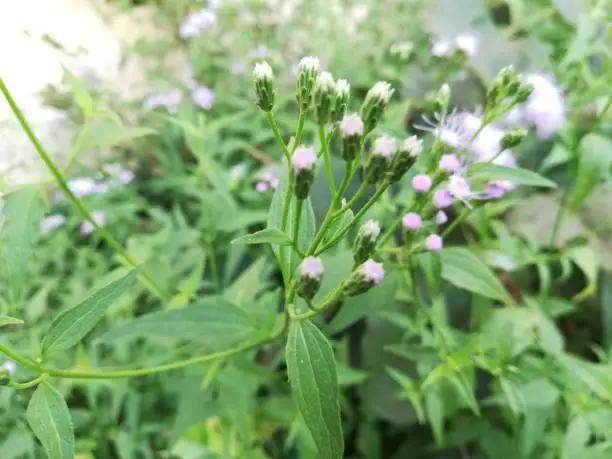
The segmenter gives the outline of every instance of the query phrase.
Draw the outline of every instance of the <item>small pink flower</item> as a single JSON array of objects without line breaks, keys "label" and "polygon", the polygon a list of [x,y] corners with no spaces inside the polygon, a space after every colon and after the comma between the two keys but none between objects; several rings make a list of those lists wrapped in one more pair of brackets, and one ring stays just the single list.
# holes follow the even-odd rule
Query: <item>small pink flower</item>
[{"label": "small pink flower", "polygon": [[453,199],[452,195],[448,191],[444,189],[439,189],[434,192],[433,199],[434,203],[436,207],[441,209],[446,208],[452,205]]},{"label": "small pink flower", "polygon": [[425,243],[426,246],[429,251],[438,251],[442,249],[443,245],[443,241],[441,237],[439,235],[435,234],[431,234],[426,238]]},{"label": "small pink flower", "polygon": [[320,280],[323,274],[324,269],[322,263],[320,259],[315,257],[310,256],[305,258],[300,265],[299,269],[302,276],[309,277],[316,280]]},{"label": "small pink flower", "polygon": [[358,114],[351,114],[347,115],[342,119],[340,127],[343,137],[356,136],[360,136],[363,134],[364,126],[362,120]]},{"label": "small pink flower", "polygon": [[386,158],[391,158],[394,154],[397,146],[396,141],[394,138],[387,136],[382,136],[375,141],[374,145],[373,154],[382,156]]},{"label": "small pink flower", "polygon": [[435,217],[436,221],[439,225],[445,224],[448,220],[448,216],[447,215],[444,211],[441,210],[437,212]]},{"label": "small pink flower", "polygon": [[268,185],[267,183],[263,181],[258,181],[255,187],[255,188],[257,192],[262,193],[266,192],[268,189]]},{"label": "small pink flower", "polygon": [[279,180],[275,177],[272,177],[268,182],[270,187],[273,189],[275,189],[277,188],[279,184]]},{"label": "small pink flower", "polygon": [[361,265],[361,270],[365,278],[368,282],[372,282],[377,285],[383,281],[384,277],[384,271],[382,263],[378,263],[371,259],[369,259]]},{"label": "small pink flower", "polygon": [[315,151],[311,148],[303,146],[299,146],[294,153],[292,159],[292,164],[294,169],[296,173],[304,170],[311,171],[315,165],[317,157]]},{"label": "small pink flower", "polygon": [[419,229],[422,225],[422,219],[417,213],[411,212],[403,216],[402,220],[402,224],[405,229],[413,231]]},{"label": "small pink flower", "polygon": [[446,154],[441,157],[439,163],[439,167],[441,171],[448,172],[456,172],[460,170],[462,166],[461,163],[455,154]]},{"label": "small pink flower", "polygon": [[486,191],[487,195],[490,199],[500,199],[505,193],[506,189],[498,183],[494,182],[490,182],[486,187]]},{"label": "small pink flower", "polygon": [[413,177],[412,182],[413,189],[418,192],[425,193],[431,188],[432,184],[432,179],[428,175],[420,174],[422,175],[417,175]]}]

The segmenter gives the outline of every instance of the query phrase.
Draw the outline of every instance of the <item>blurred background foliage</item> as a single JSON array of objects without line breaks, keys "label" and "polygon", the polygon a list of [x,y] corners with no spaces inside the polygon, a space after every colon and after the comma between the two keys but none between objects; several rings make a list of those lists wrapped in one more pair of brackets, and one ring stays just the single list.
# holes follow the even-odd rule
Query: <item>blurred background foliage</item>
[{"label": "blurred background foliage", "polygon": [[[294,101],[295,65],[304,55],[318,55],[324,68],[351,82],[354,110],[373,83],[384,78],[397,89],[382,129],[404,138],[423,115],[432,114],[434,94],[445,81],[452,86],[452,106],[475,111],[483,105],[486,89],[501,67],[511,64],[520,72],[542,72],[554,77],[565,93],[567,123],[551,140],[539,141],[533,135],[516,151],[520,164],[558,182],[559,189],[545,193],[526,187],[514,191],[509,199],[480,207],[450,235],[449,266],[484,259],[506,293],[522,306],[510,307],[478,289],[478,279],[442,270],[445,303],[421,309],[400,273],[390,274],[381,288],[345,302],[341,311],[325,318],[323,329],[333,338],[339,369],[347,458],[607,459],[612,456],[612,242],[610,89],[612,81],[610,19],[611,3],[606,0],[325,0],[245,0],[241,1],[115,0],[123,8],[153,7],[163,36],[136,41],[125,50],[124,61],[144,56],[158,95],[178,90],[180,102],[151,109],[151,99],[124,101],[67,72],[68,89],[50,89],[47,103],[66,111],[77,126],[65,172],[69,178],[88,178],[84,201],[165,290],[174,294],[163,306],[139,284],[115,303],[100,325],[76,351],[53,356],[55,366],[137,367],[172,361],[203,350],[199,343],[144,339],[105,342],[99,339],[106,330],[161,308],[180,308],[201,298],[232,302],[263,323],[280,307],[280,277],[269,251],[228,244],[233,239],[263,226],[272,194],[254,189],[269,173],[275,176],[282,154],[253,102],[251,71],[254,62],[265,58],[276,71],[279,102],[276,114],[283,133],[290,133],[297,113]],[[80,459],[316,458],[316,450],[291,400],[278,347],[274,346],[224,361],[143,379],[112,381],[61,381],[59,386],[70,407]],[[2,247],[14,246],[12,225],[23,225],[20,234],[32,240],[29,263],[22,268],[23,288],[16,292],[7,270],[0,281],[1,312],[22,318],[27,325],[4,327],[0,338],[35,355],[50,319],[127,270],[103,241],[89,230],[51,184],[40,194],[25,188],[5,196]],[[0,389],[0,459],[45,457],[23,419],[29,393]],[[480,44],[475,55],[432,56],[432,41],[468,32]],[[191,39],[180,38],[185,17],[205,7],[215,8],[216,24]],[[323,177],[318,177],[312,198],[316,216],[322,219],[330,200]],[[194,81],[213,90],[215,103],[206,110],[191,102]],[[187,57],[189,75],[165,72],[165,59],[177,49]],[[336,276],[349,253],[345,247],[329,255],[327,273]],[[374,211],[384,219],[406,191],[401,189]],[[66,220],[57,228],[39,227],[43,215],[62,215]],[[316,125],[306,124],[305,137],[316,145]],[[118,179],[116,163],[134,175],[128,180]]]}]

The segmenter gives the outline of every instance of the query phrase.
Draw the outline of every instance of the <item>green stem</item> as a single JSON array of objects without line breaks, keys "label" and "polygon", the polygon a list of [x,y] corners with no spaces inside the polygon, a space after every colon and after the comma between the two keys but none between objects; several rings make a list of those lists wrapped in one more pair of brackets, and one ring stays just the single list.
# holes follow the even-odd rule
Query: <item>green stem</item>
[{"label": "green stem", "polygon": [[19,383],[11,381],[9,384],[9,387],[19,390],[28,389],[32,387],[34,387],[48,379],[49,375],[45,373],[40,375],[36,378],[30,381],[22,383]]},{"label": "green stem", "polygon": [[316,256],[322,253],[333,246],[343,238],[350,229],[370,208],[387,189],[391,185],[385,181],[381,185],[374,194],[368,201],[359,211],[355,216],[351,223],[350,223],[344,228],[331,240],[315,253]]},{"label": "green stem", "polygon": [[41,374],[50,377],[54,377],[72,379],[114,379],[140,377],[161,373],[183,368],[189,366],[230,357],[232,356],[269,343],[274,341],[287,332],[288,324],[288,314],[283,314],[284,321],[281,327],[278,331],[268,338],[244,345],[237,348],[231,349],[159,366],[138,369],[109,371],[94,370],[90,371],[76,371],[56,369],[41,365],[21,355],[0,343],[0,351],[19,364]]},{"label": "green stem", "polygon": [[267,112],[266,117],[270,126],[279,145],[283,151],[283,154],[290,163],[290,153],[287,146],[283,140],[272,112]]},{"label": "green stem", "polygon": [[306,118],[306,113],[301,111],[300,112],[298,121],[298,125],[294,142],[292,146],[291,152],[292,154],[295,150],[300,144],[302,137],[304,127]]},{"label": "green stem", "polygon": [[[19,123],[37,152],[53,176],[58,185],[81,215],[92,224],[97,234],[99,234],[115,252],[121,256],[125,262],[133,268],[137,266],[136,262],[110,232],[96,222],[90,212],[83,203],[70,189],[64,177],[58,168],[35,135],[32,129],[10,93],[1,77],[0,79],[0,90],[7,101]],[[139,276],[145,285],[157,296],[165,302],[169,301],[169,295],[162,290],[148,273],[141,269]]]},{"label": "green stem", "polygon": [[295,212],[294,216],[293,233],[292,237],[293,243],[295,247],[299,247],[299,229],[301,217],[303,203],[303,199],[297,199]]},{"label": "green stem", "polygon": [[352,177],[352,163],[346,163],[346,171],[337,193],[334,197],[319,230],[307,251],[307,255],[313,255],[328,229],[334,217],[336,207],[337,207]]},{"label": "green stem", "polygon": [[316,307],[311,307],[309,311],[301,314],[292,314],[291,319],[299,321],[309,319],[320,314],[328,309],[334,305],[341,297],[344,286],[342,284],[334,291],[322,302],[320,306]]},{"label": "green stem", "polygon": [[336,193],[334,177],[329,150],[328,141],[325,131],[325,127],[323,124],[319,124],[318,129],[319,136],[321,144],[322,152],[324,160],[326,173],[330,191],[330,195],[335,198]]},{"label": "green stem", "polygon": [[217,264],[215,249],[213,244],[209,244],[208,254],[209,254],[211,276],[216,290],[217,292],[221,292],[222,287],[220,279],[219,272]]},{"label": "green stem", "polygon": [[349,201],[333,214],[333,217],[338,217],[357,203],[357,202],[363,195],[367,190],[370,184],[364,181],[353,197]]},{"label": "green stem", "polygon": [[460,214],[443,232],[441,236],[443,238],[447,237],[450,233],[466,219],[470,213],[472,209],[466,207],[463,210]]}]

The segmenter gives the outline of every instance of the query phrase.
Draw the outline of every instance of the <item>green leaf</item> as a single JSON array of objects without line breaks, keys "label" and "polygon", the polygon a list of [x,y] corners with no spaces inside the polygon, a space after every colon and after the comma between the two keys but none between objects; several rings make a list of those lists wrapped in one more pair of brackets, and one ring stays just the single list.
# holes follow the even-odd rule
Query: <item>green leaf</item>
[{"label": "green leaf", "polygon": [[106,119],[96,119],[83,127],[82,140],[77,152],[86,151],[96,148],[108,148],[122,145],[130,143],[134,140],[142,137],[156,134],[155,130],[145,127],[126,126],[116,120]]},{"label": "green leaf", "polygon": [[2,231],[2,254],[7,266],[11,294],[14,301],[18,301],[22,295],[23,285],[32,244],[37,233],[39,224],[44,212],[44,202],[39,187],[23,187],[4,198],[4,223]]},{"label": "green leaf", "polygon": [[514,304],[515,302],[492,271],[476,256],[467,249],[463,248],[454,247],[442,250],[440,253],[442,260],[442,277],[447,281],[459,288],[490,298],[509,304]]},{"label": "green leaf", "polygon": [[489,163],[480,163],[471,166],[470,171],[477,175],[479,179],[482,178],[488,181],[501,180],[506,180],[511,182],[515,185],[519,185],[550,188],[557,188],[557,183],[543,177],[535,172],[525,169],[519,168],[507,167]]},{"label": "green leaf", "polygon": [[569,208],[573,211],[577,211],[584,201],[607,175],[612,163],[612,159],[609,154],[612,149],[612,141],[598,134],[587,134],[579,144],[578,167],[576,178],[568,200]]},{"label": "green leaf", "polygon": [[83,114],[86,119],[90,118],[93,114],[94,106],[92,98],[85,84],[69,70],[65,67],[63,67],[64,72],[64,76],[72,91],[75,101],[79,106]]},{"label": "green leaf", "polygon": [[42,353],[46,354],[53,351],[66,350],[77,344],[85,335],[91,331],[102,318],[111,304],[131,287],[138,275],[139,269],[135,268],[124,276],[98,290],[78,305],[59,314],[52,323],[50,329],[43,339],[42,344]]},{"label": "green leaf", "polygon": [[516,416],[524,410],[525,403],[520,392],[514,384],[507,378],[501,376],[499,379],[500,387],[506,399],[508,407]]},{"label": "green leaf", "polygon": [[26,416],[30,427],[45,449],[49,459],[70,459],[74,458],[75,445],[73,428],[68,408],[62,396],[48,382],[42,382],[32,396],[28,404]]},{"label": "green leaf", "polygon": [[390,376],[401,386],[402,390],[399,395],[399,398],[404,398],[409,400],[413,407],[420,423],[425,423],[425,414],[419,391],[419,386],[412,378],[391,367],[387,367],[386,369]]},{"label": "green leaf", "polygon": [[292,240],[287,234],[276,228],[267,228],[257,232],[235,239],[230,242],[233,244],[274,244],[283,246],[288,245],[292,245]]},{"label": "green leaf", "polygon": [[327,339],[316,326],[309,321],[294,321],[291,326],[286,347],[286,358],[289,380],[295,400],[306,424],[318,448],[319,458],[324,459],[339,459],[343,458],[344,443],[340,416],[339,393],[335,360],[332,348]]},{"label": "green leaf", "polygon": [[23,320],[7,316],[0,316],[0,327],[1,327],[9,325],[14,325],[23,324],[24,322]]},{"label": "green leaf", "polygon": [[121,340],[139,338],[150,338],[166,340],[174,343],[178,341],[186,341],[200,343],[210,349],[227,349],[251,339],[255,337],[257,332],[245,312],[233,304],[219,297],[210,297],[199,300],[196,304],[180,309],[157,312],[145,315],[118,327],[112,329],[101,337],[100,341],[106,343]]},{"label": "green leaf", "polygon": [[585,276],[587,281],[587,284],[583,290],[574,296],[573,301],[581,301],[587,297],[595,294],[597,289],[597,281],[599,270],[599,261],[596,253],[588,246],[580,246],[578,247],[573,247],[566,252],[570,259],[578,266]]},{"label": "green leaf", "polygon": [[587,421],[582,417],[578,416],[571,421],[568,427],[563,441],[563,445],[561,459],[572,459],[585,457],[585,450],[591,437],[591,430]]}]

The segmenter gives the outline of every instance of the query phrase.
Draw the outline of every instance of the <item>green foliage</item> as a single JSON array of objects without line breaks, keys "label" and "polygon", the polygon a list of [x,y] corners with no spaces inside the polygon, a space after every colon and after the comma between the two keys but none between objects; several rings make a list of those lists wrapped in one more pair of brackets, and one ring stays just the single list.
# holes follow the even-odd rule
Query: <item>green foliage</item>
[{"label": "green foliage", "polygon": [[[76,128],[61,168],[38,141],[2,79],[0,89],[55,182],[21,187],[8,171],[2,198],[0,300],[0,459],[342,458],[606,459],[612,456],[612,289],[611,137],[610,60],[605,38],[609,8],[605,0],[346,2],[191,1],[162,0],[121,3],[127,14],[143,2],[156,18],[156,32],[126,48],[122,70],[134,59],[145,63],[153,97],[126,101],[85,75],[65,69],[65,87],[49,90]],[[357,139],[358,159],[344,161],[344,124],[317,122],[331,114],[321,95],[329,90],[332,106],[341,90],[315,82],[319,69],[350,83],[347,113],[361,113],[374,131]],[[254,102],[252,67],[264,60],[271,66],[265,89],[275,93],[273,110],[262,112]],[[306,200],[296,199],[296,147],[313,148],[316,164],[305,163],[313,183]],[[462,165],[453,172],[440,168],[442,157],[454,153]],[[376,163],[387,179],[373,182],[364,169]],[[412,179],[419,174],[431,177],[431,186],[418,190]],[[407,213],[419,214],[420,226],[403,225]],[[209,105],[201,100],[204,82],[214,93]],[[296,68],[302,55],[319,56],[320,69],[310,60]],[[400,181],[389,164],[410,167]],[[98,219],[98,229],[87,223],[88,212]]]}]

